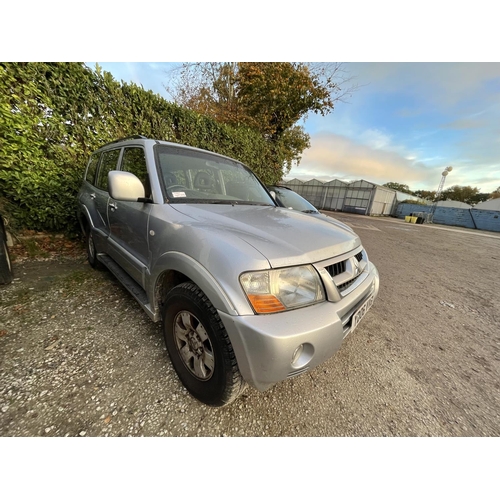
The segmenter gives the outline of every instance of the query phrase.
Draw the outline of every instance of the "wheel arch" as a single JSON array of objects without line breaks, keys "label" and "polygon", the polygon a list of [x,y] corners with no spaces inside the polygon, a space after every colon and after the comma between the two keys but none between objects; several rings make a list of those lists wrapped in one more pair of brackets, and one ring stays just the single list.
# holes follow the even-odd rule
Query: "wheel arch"
[{"label": "wheel arch", "polygon": [[92,229],[93,225],[92,219],[88,210],[87,207],[83,205],[78,213],[78,220],[84,236],[87,236],[87,231]]},{"label": "wheel arch", "polygon": [[167,252],[158,259],[151,277],[148,295],[152,298],[151,303],[155,304],[156,311],[161,312],[163,305],[163,301],[166,295],[171,289],[180,284],[188,281],[192,282],[202,290],[216,309],[224,312],[230,315],[238,314],[235,304],[210,272],[194,259],[185,254],[178,252]]}]

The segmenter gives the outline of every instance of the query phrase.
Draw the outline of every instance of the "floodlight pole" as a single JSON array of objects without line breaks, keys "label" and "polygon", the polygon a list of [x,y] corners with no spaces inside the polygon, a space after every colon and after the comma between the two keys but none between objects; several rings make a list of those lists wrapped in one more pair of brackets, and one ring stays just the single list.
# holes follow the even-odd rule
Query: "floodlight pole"
[{"label": "floodlight pole", "polygon": [[443,189],[444,185],[447,175],[451,172],[453,168],[449,166],[445,168],[445,169],[442,173],[442,177],[435,196],[435,200],[431,208],[429,215],[429,221],[427,222],[433,222],[433,219],[435,211],[436,210],[438,201]]}]

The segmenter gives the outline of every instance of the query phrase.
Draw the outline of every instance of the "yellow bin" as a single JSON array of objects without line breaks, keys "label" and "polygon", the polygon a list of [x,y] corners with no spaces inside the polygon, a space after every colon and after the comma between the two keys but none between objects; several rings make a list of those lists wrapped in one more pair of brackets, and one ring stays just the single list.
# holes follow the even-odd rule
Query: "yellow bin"
[{"label": "yellow bin", "polygon": [[405,222],[411,222],[412,217],[408,216],[405,216]]},{"label": "yellow bin", "polygon": [[412,223],[416,223],[418,218],[416,217],[410,217],[410,222]]}]

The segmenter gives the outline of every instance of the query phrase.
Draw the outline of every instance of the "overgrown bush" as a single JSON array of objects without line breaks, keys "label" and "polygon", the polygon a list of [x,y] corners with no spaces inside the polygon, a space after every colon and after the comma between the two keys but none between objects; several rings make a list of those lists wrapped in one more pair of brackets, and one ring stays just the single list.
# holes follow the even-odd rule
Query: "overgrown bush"
[{"label": "overgrown bush", "polygon": [[110,73],[92,70],[81,63],[0,63],[0,210],[7,213],[12,224],[20,228],[72,232],[77,231],[76,208],[76,197],[89,154],[111,140],[134,134],[185,144],[206,149],[238,159],[249,166],[266,183],[277,183],[282,176],[279,147],[265,141],[259,133],[249,128],[233,128],[180,107],[137,85],[117,82]]}]

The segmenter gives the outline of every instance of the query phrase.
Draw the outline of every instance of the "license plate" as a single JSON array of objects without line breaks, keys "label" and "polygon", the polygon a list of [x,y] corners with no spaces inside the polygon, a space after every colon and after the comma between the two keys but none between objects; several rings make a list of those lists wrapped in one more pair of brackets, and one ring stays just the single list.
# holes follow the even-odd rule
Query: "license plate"
[{"label": "license plate", "polygon": [[357,311],[353,314],[350,332],[349,333],[353,332],[357,326],[358,326],[362,319],[373,304],[374,300],[374,296],[372,295],[365,301]]}]

